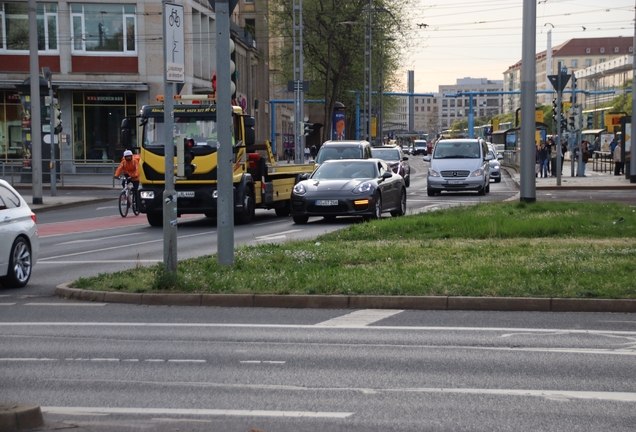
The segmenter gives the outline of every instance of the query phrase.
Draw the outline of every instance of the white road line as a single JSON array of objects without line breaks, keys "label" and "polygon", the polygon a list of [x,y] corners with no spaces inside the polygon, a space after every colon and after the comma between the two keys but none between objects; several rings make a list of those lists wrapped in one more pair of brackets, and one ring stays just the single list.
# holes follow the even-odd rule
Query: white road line
[{"label": "white road line", "polygon": [[204,363],[207,361],[206,360],[186,359],[169,359],[168,362],[171,363]]},{"label": "white road line", "polygon": [[241,364],[284,364],[287,362],[283,361],[270,361],[252,360],[248,360],[244,361],[240,361]]},{"label": "white road line", "polygon": [[[48,261],[60,258],[100,252],[118,249],[126,247],[128,248],[147,244],[163,242],[163,239],[155,239],[157,240],[152,240],[125,245],[119,245],[117,246],[99,249],[95,249],[86,251],[68,254],[60,255],[52,257],[38,259],[38,264],[44,261]],[[192,237],[198,237],[203,236],[209,234],[216,233],[216,230],[207,232],[195,234],[180,236],[176,238],[181,239]]]},{"label": "white road line", "polygon": [[365,326],[402,312],[404,310],[390,310],[368,309],[366,310],[360,310],[332,319],[316,324],[316,326],[331,327],[336,327]]},{"label": "white road line", "polygon": [[313,418],[346,418],[354,414],[350,412],[323,412],[289,411],[253,410],[206,409],[178,409],[156,408],[117,408],[95,407],[49,407],[45,406],[40,408],[43,413],[54,414],[74,415],[97,414],[125,414],[146,415],[150,414],[171,415],[221,416],[262,417],[283,417],[300,418],[304,417]]},{"label": "white road line", "polygon": [[87,307],[99,307],[108,305],[108,303],[91,303],[85,302],[87,303],[79,302],[72,303],[68,302],[70,303],[25,303],[25,306],[60,306]]},{"label": "white road line", "polygon": [[[189,327],[198,328],[250,328],[269,329],[273,328],[290,329],[323,329],[314,325],[278,324],[248,324],[226,323],[175,323],[143,322],[0,322],[0,327],[130,327],[169,327],[173,328],[178,327],[185,328]],[[336,328],[372,331],[428,331],[489,332],[522,333],[555,334],[620,335],[630,336],[636,336],[636,331],[569,329],[520,328],[476,327],[443,327],[421,326],[370,326],[349,325]]]},{"label": "white road line", "polygon": [[5,361],[9,362],[16,361],[58,361],[58,359],[46,358],[0,358],[0,361]]},{"label": "white road line", "polygon": [[59,243],[56,243],[56,245],[64,245],[80,243],[92,242],[121,237],[128,237],[131,235],[129,234],[120,234],[122,235],[117,235],[105,237],[90,239],[77,240]]},{"label": "white road line", "polygon": [[127,259],[129,260],[91,260],[69,261],[42,261],[38,260],[38,265],[43,264],[65,264],[63,265],[72,264],[91,264],[114,263],[158,263],[162,261],[157,259],[151,260]]},{"label": "white road line", "polygon": [[257,236],[254,238],[258,241],[259,240],[266,240],[273,239],[286,238],[286,235],[289,234],[302,231],[303,230],[295,229],[294,230],[290,230],[281,232],[274,233],[267,235],[261,236]]}]

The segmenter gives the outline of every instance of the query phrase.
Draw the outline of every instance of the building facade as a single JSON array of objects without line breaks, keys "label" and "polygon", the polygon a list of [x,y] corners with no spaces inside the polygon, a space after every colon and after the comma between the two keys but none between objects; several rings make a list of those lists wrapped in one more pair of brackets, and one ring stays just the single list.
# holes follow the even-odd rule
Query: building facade
[{"label": "building facade", "polygon": [[472,100],[472,106],[474,117],[493,116],[503,113],[503,96],[500,94],[488,94],[486,93],[503,92],[503,80],[491,80],[484,78],[464,78],[456,80],[456,85],[445,85],[439,86],[439,92],[444,96],[439,99],[439,122],[441,130],[449,129],[454,121],[467,120],[469,116],[471,98],[467,93],[473,93]]},{"label": "building facade", "polygon": [[[73,172],[78,165],[119,161],[124,150],[120,140],[120,127],[123,117],[136,115],[144,104],[156,103],[156,97],[164,92],[163,18],[161,2],[150,0],[112,1],[106,2],[86,0],[79,2],[50,2],[37,4],[39,68],[48,67],[53,75],[52,79],[62,116],[63,134],[60,147],[63,171]],[[16,137],[22,126],[22,108],[16,87],[29,77],[28,5],[26,1],[0,3],[0,26],[5,30],[0,41],[0,160],[20,159],[25,156],[24,142]],[[260,101],[268,101],[268,68],[262,59],[267,58],[267,43],[257,44],[259,34],[266,42],[267,28],[254,1],[240,0],[232,15],[231,32],[236,48],[236,86],[235,103],[241,105],[247,113],[258,117]],[[215,14],[208,1],[183,1],[185,36],[185,84],[180,94],[213,94],[212,81],[216,66],[216,23]],[[269,132],[269,122],[257,119],[257,139],[265,140]]]},{"label": "building facade", "polygon": [[[607,38],[589,38],[571,39],[557,46],[551,48],[552,54],[551,65],[548,65],[547,50],[541,52],[536,55],[536,89],[552,91],[552,87],[548,82],[547,76],[557,74],[559,70],[559,62],[568,69],[568,74],[576,74],[577,71],[600,65],[606,62],[632,54],[633,50],[633,38],[617,37]],[[506,91],[520,91],[521,85],[521,60],[504,71],[504,86]],[[520,94],[515,94],[505,95],[504,104],[505,113],[511,113],[520,107]],[[549,93],[544,96],[538,94],[536,100],[538,104],[549,104],[554,95]]]}]

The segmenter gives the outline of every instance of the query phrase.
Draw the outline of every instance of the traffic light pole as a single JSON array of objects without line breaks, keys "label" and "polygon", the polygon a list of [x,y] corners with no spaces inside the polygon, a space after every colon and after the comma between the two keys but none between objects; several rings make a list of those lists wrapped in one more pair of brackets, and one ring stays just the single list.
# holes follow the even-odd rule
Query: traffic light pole
[{"label": "traffic light pole", "polygon": [[56,112],[55,114],[53,95],[52,77],[50,75],[48,80],[49,94],[49,105],[50,127],[50,132],[49,134],[50,140],[50,190],[51,196],[56,196],[56,176],[55,143],[55,136],[56,138],[55,130]]},{"label": "traffic light pole", "polygon": [[[556,145],[558,146],[557,151],[557,165],[556,163],[557,186],[561,186],[561,175],[563,159],[562,148],[563,148],[562,143],[561,117],[562,105],[562,90],[557,90],[557,115],[556,117],[557,141]],[[557,81],[558,89],[562,88],[561,87],[561,81],[562,77],[561,72],[561,67],[559,63],[559,69],[557,77]]]}]

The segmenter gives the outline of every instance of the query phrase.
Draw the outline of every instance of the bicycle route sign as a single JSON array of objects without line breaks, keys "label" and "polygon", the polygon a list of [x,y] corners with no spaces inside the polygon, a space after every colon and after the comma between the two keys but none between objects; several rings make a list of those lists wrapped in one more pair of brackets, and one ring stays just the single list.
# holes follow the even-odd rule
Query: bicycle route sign
[{"label": "bicycle route sign", "polygon": [[165,61],[166,81],[176,83],[185,83],[185,59],[184,28],[185,24],[184,19],[184,9],[182,5],[168,3],[164,3],[163,11],[165,35],[165,51],[166,56]]}]

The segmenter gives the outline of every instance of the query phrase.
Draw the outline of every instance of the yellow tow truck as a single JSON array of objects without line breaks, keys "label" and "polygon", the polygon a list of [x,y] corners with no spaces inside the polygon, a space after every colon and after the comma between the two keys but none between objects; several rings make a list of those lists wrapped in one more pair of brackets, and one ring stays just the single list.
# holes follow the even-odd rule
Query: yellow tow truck
[{"label": "yellow tow truck", "polygon": [[[234,215],[236,224],[247,224],[251,222],[256,208],[274,209],[278,216],[290,215],[290,199],[293,186],[305,175],[313,172],[314,164],[277,165],[269,141],[262,145],[255,145],[254,118],[243,113],[242,107],[234,106],[232,116]],[[178,177],[175,167],[175,189],[177,193],[177,215],[190,214],[204,214],[212,219],[217,217],[217,167],[216,102],[213,95],[175,95],[173,136],[177,137],[175,144],[179,145],[184,140],[189,141],[191,160],[185,176]],[[145,213],[150,226],[163,226],[163,206],[162,199],[165,181],[164,144],[164,108],[162,104],[143,106],[139,116],[139,138],[140,170],[139,205],[141,213]],[[122,142],[125,147],[131,148],[132,128],[136,127],[133,119],[129,117],[122,121]],[[266,150],[267,157],[262,156],[256,150]],[[174,166],[177,166],[176,147]],[[162,101],[163,97],[159,95],[158,100]]]}]

